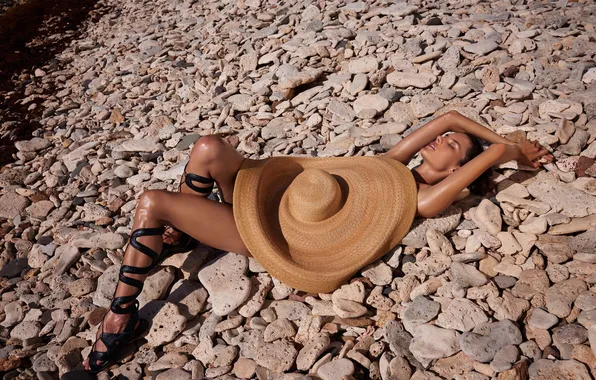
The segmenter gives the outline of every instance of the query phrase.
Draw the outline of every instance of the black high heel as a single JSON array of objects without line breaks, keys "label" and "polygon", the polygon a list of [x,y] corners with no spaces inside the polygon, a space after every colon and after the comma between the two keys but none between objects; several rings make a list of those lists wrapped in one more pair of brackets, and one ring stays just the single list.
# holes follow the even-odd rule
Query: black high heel
[{"label": "black high heel", "polygon": [[[136,267],[128,265],[122,265],[120,269],[119,280],[124,283],[137,289],[133,295],[114,297],[109,309],[114,313],[119,314],[132,314],[124,330],[120,333],[110,333],[102,332],[93,345],[91,353],[89,355],[89,365],[91,373],[96,374],[102,371],[114,362],[117,352],[123,347],[140,337],[148,329],[148,322],[139,318],[138,311],[139,304],[137,298],[140,294],[143,288],[144,282],[127,276],[125,274],[137,274],[146,275],[155,267],[158,257],[157,253],[145,245],[137,241],[138,238],[144,236],[161,236],[164,232],[164,228],[144,228],[135,230],[131,235],[130,241],[130,245],[140,252],[151,258],[152,262],[148,267]],[[99,340],[107,347],[105,352],[94,351],[96,345]],[[132,303],[129,307],[121,305]]]}]

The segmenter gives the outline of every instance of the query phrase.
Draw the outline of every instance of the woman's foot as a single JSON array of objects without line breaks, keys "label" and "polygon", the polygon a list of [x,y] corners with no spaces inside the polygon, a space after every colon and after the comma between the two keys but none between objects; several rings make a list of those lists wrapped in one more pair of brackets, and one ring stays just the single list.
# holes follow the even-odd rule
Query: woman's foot
[{"label": "woman's foot", "polygon": [[[99,352],[106,352],[107,348],[99,337],[103,333],[122,333],[125,329],[132,315],[133,314],[117,314],[109,310],[105,316],[96,335],[96,339],[92,348],[92,352],[96,351]],[[86,370],[92,370],[88,358],[84,361],[83,365]],[[139,327],[141,322],[139,319],[135,327],[135,332]],[[102,361],[96,361],[96,365],[100,366],[105,363]]]}]

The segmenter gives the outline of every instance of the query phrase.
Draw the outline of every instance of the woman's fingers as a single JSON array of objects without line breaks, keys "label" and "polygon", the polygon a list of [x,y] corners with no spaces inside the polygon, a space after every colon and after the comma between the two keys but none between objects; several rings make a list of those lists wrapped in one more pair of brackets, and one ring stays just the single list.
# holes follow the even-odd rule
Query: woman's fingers
[{"label": "woman's fingers", "polygon": [[539,160],[543,158],[545,158],[547,163],[552,161],[552,155],[548,154],[548,151],[544,148],[543,148],[537,153],[535,158],[531,159],[536,162],[534,162],[534,167],[536,168],[540,166],[542,164]]},{"label": "woman's fingers", "polygon": [[539,158],[547,154],[549,152],[546,149],[542,148],[542,149],[537,151],[535,154],[536,158]]},{"label": "woman's fingers", "polygon": [[544,158],[548,162],[552,161],[553,157],[550,155],[548,150],[540,144],[538,140],[534,141],[526,139],[524,139],[517,144],[521,152],[525,159],[521,163],[526,166],[537,168],[543,163],[538,161]]},{"label": "woman's fingers", "polygon": [[549,153],[544,147],[540,146],[541,147],[533,147],[527,156],[532,160],[538,159],[539,158]]}]

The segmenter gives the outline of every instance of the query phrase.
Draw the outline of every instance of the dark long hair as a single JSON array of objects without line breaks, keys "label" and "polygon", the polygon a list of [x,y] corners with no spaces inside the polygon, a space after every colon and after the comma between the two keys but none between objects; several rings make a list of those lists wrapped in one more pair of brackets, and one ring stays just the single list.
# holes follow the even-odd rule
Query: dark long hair
[{"label": "dark long hair", "polygon": [[[493,173],[491,168],[488,168],[485,172],[478,177],[475,181],[471,183],[468,187],[471,193],[479,195],[484,195],[493,189],[493,185],[490,179]],[[471,141],[471,146],[466,153],[465,157],[460,161],[459,165],[462,166],[483,152],[484,148],[483,145],[479,139],[471,134],[465,133]]]}]

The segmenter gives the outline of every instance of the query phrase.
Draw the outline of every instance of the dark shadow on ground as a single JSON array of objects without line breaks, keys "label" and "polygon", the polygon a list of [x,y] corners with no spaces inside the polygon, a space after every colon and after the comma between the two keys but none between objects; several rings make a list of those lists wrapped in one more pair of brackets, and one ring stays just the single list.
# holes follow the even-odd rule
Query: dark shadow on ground
[{"label": "dark shadow on ground", "polygon": [[97,0],[31,0],[15,6],[0,15],[0,167],[12,160],[12,155],[15,151],[14,141],[30,138],[32,132],[39,127],[39,120],[43,107],[38,107],[32,111],[27,110],[28,106],[21,105],[18,101],[24,97],[24,86],[32,81],[32,71],[48,63],[80,34],[79,29],[86,18],[96,22],[103,12],[90,12],[95,6]]}]

